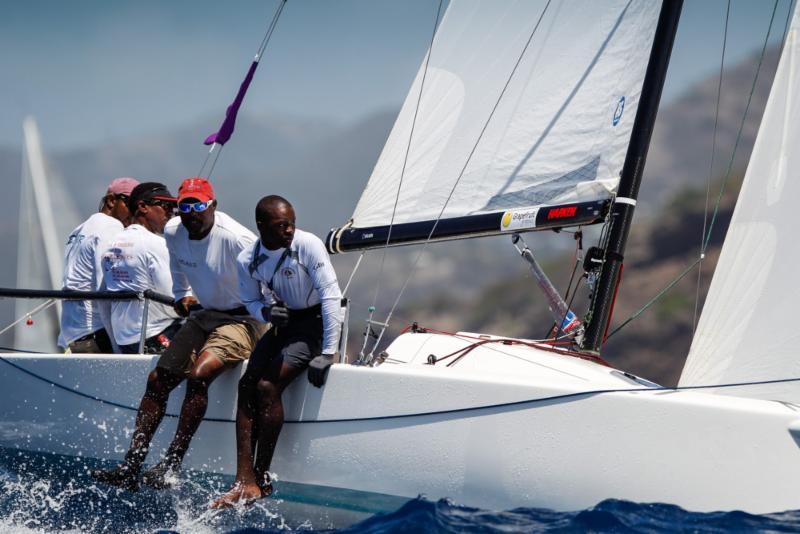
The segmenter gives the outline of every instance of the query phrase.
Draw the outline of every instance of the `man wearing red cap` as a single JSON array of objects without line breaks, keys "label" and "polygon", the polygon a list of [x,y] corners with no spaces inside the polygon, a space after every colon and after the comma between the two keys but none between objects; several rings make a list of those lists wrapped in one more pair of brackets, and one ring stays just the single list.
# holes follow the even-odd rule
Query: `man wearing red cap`
[{"label": "man wearing red cap", "polygon": [[[132,178],[116,178],[109,184],[106,194],[101,200],[99,210],[71,232],[66,244],[62,290],[96,291],[102,289],[101,253],[106,249],[111,239],[128,225],[130,215],[126,203],[132,190],[139,182]],[[72,353],[112,353],[113,349],[110,337],[110,324],[101,315],[101,304],[91,301],[67,301],[62,304],[61,329],[57,344]]]},{"label": "man wearing red cap", "polygon": [[[148,452],[151,440],[164,416],[170,392],[186,378],[187,388],[175,436],[162,461],[142,475],[141,482],[156,488],[166,487],[165,478],[179,469],[190,442],[204,416],[208,401],[208,389],[213,380],[226,370],[247,359],[266,328],[248,314],[239,297],[236,258],[243,250],[251,248],[256,239],[254,234],[230,217],[216,209],[216,201],[211,184],[202,177],[184,179],[178,192],[179,217],[167,222],[164,233],[169,254],[175,309],[179,315],[189,317],[158,361],[156,368],[149,374],[145,394],[140,404],[131,445],[123,463],[113,470],[96,471],[91,474],[98,480],[131,490],[137,489],[140,483],[139,472]],[[203,310],[193,310],[199,302]]]}]

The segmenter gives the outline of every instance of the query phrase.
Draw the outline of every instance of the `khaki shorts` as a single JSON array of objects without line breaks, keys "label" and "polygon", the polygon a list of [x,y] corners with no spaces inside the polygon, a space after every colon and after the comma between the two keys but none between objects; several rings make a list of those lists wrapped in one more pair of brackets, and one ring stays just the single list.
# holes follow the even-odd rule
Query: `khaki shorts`
[{"label": "khaki shorts", "polygon": [[213,310],[201,310],[192,314],[176,334],[157,362],[157,366],[173,373],[188,375],[200,354],[207,352],[215,356],[226,366],[233,366],[248,359],[257,342],[267,329],[267,325],[259,322],[248,316],[236,316]]}]

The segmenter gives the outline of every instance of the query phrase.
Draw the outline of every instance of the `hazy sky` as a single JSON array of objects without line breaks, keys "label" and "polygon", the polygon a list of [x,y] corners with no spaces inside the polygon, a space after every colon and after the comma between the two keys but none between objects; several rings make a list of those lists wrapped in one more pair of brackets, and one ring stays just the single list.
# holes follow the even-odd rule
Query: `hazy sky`
[{"label": "hazy sky", "polygon": [[[197,0],[71,0],[30,0],[5,3],[0,21],[0,145],[20,146],[22,117],[32,113],[38,120],[46,149],[59,150],[80,147],[159,130],[215,114],[222,118],[257,48],[277,4],[276,0],[240,0],[228,2]],[[426,51],[439,0],[289,0],[246,100],[242,113],[284,112],[352,121],[379,109],[399,106]],[[718,69],[726,0],[686,0],[665,94],[667,99]],[[732,63],[759,48],[765,36],[773,0],[732,0],[728,58]],[[780,40],[790,0],[780,0],[772,40]],[[210,132],[198,132],[198,144]]]}]

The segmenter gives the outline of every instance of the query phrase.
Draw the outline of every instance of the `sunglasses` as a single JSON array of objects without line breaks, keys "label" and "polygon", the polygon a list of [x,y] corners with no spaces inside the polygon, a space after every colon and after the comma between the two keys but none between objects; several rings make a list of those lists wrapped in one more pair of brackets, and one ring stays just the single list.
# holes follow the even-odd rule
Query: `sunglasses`
[{"label": "sunglasses", "polygon": [[114,202],[122,201],[126,205],[129,199],[129,195],[123,194],[108,194],[102,198],[99,205],[98,211],[102,209],[106,202],[108,198],[112,198]]},{"label": "sunglasses", "polygon": [[176,212],[176,208],[175,203],[163,200],[155,200],[148,203],[151,205],[158,206],[162,208],[165,212],[169,214],[173,214]]},{"label": "sunglasses", "polygon": [[188,214],[193,210],[197,212],[202,212],[207,210],[213,204],[214,200],[210,200],[206,202],[184,203],[178,203],[178,209],[181,213]]}]

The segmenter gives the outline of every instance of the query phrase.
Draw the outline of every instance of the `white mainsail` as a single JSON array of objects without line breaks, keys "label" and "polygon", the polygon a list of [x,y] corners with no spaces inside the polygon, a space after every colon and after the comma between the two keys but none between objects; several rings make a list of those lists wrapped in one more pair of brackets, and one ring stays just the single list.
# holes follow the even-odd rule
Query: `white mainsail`
[{"label": "white mainsail", "polygon": [[623,164],[661,4],[647,0],[583,1],[546,2],[529,0],[513,2],[453,0],[440,24],[428,56],[419,71],[353,216],[353,226],[361,228],[437,219],[442,209],[444,218],[561,203],[605,199],[614,193]]},{"label": "white mainsail", "polygon": [[[796,177],[800,164],[800,107],[797,102],[800,91],[800,13],[796,7],[739,197],[688,358],[679,385],[722,384],[778,380],[800,377],[800,331],[796,319],[800,293],[795,282],[800,254],[796,246],[797,200],[800,196],[800,181]],[[719,393],[800,403],[800,385],[797,381],[715,390]]]}]

